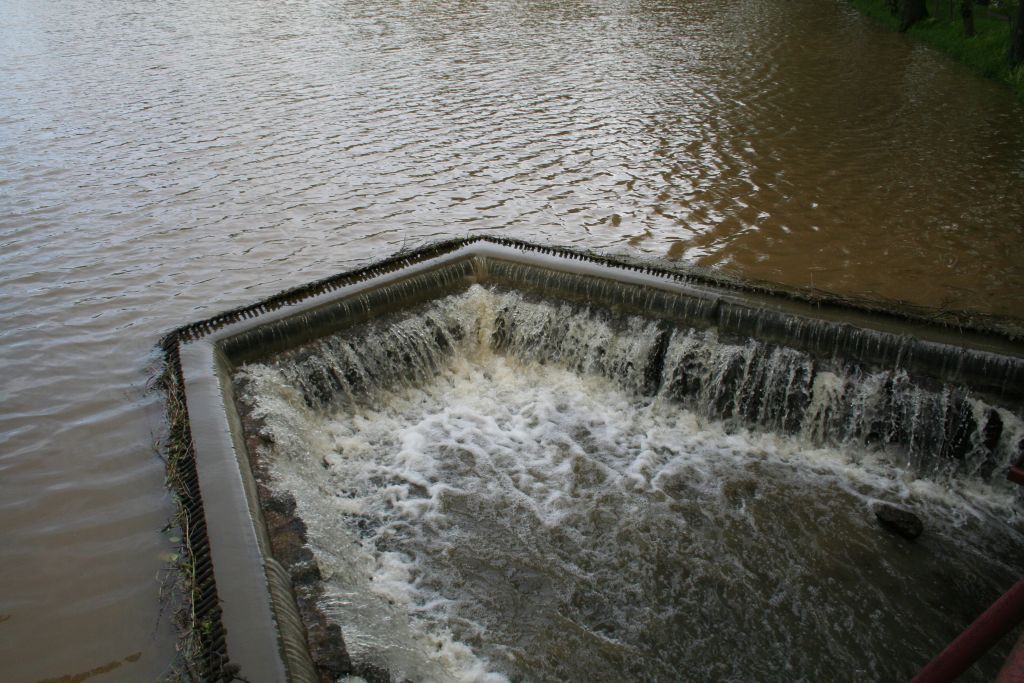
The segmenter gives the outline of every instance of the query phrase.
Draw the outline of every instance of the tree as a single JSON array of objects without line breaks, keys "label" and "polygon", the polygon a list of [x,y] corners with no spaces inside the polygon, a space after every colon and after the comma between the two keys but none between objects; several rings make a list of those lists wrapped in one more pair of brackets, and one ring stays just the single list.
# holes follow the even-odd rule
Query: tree
[{"label": "tree", "polygon": [[961,0],[960,5],[960,12],[964,27],[964,32],[966,37],[973,37],[975,34],[974,15],[973,6],[973,0]]},{"label": "tree", "polygon": [[1012,26],[1011,30],[1009,55],[1011,67],[1016,67],[1024,65],[1024,0],[1018,0],[1017,11]]},{"label": "tree", "polygon": [[928,17],[928,12],[925,4],[925,0],[904,0],[903,3],[901,21],[899,29],[901,33],[905,32],[916,23]]}]

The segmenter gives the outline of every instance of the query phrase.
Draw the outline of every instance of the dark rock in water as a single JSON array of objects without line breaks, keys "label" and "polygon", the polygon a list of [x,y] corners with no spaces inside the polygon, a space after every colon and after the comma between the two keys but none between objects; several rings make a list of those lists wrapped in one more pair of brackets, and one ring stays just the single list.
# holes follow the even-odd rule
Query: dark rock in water
[{"label": "dark rock in water", "polygon": [[322,580],[322,575],[311,551],[307,548],[302,548],[296,555],[296,559],[289,566],[289,572],[292,579],[293,585],[296,589],[309,586]]},{"label": "dark rock in water", "polygon": [[286,516],[294,516],[296,513],[296,503],[293,497],[289,494],[273,494],[267,496],[263,502],[264,510]]},{"label": "dark rock in water", "polygon": [[317,643],[315,657],[322,674],[326,675],[327,680],[333,681],[352,672],[352,665],[342,635],[340,627],[334,623],[323,626],[317,624],[319,638],[312,639]]},{"label": "dark rock in water", "polygon": [[355,666],[353,672],[360,677],[369,683],[391,683],[392,679],[390,672],[373,664],[363,663]]},{"label": "dark rock in water", "polygon": [[725,497],[732,503],[736,504],[745,499],[753,497],[756,494],[758,486],[756,481],[752,479],[729,480],[724,484],[722,490]]},{"label": "dark rock in water", "polygon": [[923,531],[923,525],[919,517],[913,513],[888,503],[882,503],[875,506],[874,512],[880,524],[889,531],[911,540],[916,539]]}]

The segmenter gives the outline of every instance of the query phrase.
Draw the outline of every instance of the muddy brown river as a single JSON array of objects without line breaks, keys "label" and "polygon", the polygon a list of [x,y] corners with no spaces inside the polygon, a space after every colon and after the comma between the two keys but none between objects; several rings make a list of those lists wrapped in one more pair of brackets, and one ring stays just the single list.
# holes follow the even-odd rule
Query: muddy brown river
[{"label": "muddy brown river", "polygon": [[188,2],[5,0],[0,5],[0,672],[3,681],[75,680],[142,681],[173,674],[175,643],[166,596],[176,531],[165,529],[173,512],[158,446],[163,430],[163,399],[148,386],[159,360],[153,344],[172,327],[433,239],[486,232],[660,259],[820,291],[1024,319],[1024,109],[1005,88],[865,20],[841,0],[710,2],[381,2],[340,0]]}]

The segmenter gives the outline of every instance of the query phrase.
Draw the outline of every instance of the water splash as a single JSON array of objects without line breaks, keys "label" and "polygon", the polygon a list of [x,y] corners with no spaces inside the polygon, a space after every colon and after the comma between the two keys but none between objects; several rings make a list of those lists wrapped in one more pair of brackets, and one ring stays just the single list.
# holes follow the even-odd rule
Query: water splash
[{"label": "water splash", "polygon": [[[398,318],[369,324],[357,333],[331,336],[282,355],[277,363],[287,382],[299,388],[307,405],[321,409],[372,400],[379,390],[416,386],[445,370],[453,357],[495,352],[529,363],[553,364],[581,373],[610,378],[627,391],[674,401],[710,420],[800,436],[813,445],[852,445],[887,451],[895,460],[921,474],[977,476],[988,480],[1022,458],[1024,451],[1024,423],[1012,411],[986,403],[962,387],[915,380],[899,364],[900,352],[894,352],[893,367],[871,369],[837,355],[825,358],[749,338],[730,342],[720,339],[717,329],[668,328],[667,323],[634,316],[617,317],[602,308],[537,300],[523,294],[474,286],[468,293],[449,297]],[[855,339],[854,347],[872,343],[867,330]]]},{"label": "water splash", "polygon": [[[397,680],[610,679],[652,678],[824,680],[843,670],[871,680],[906,678],[1018,575],[1024,524],[1012,490],[986,478],[986,464],[1016,456],[1022,431],[1018,417],[953,387],[924,388],[899,370],[872,370],[754,341],[726,343],[715,330],[669,329],[664,323],[477,286],[468,291],[243,368],[236,379],[240,399],[263,426],[274,489],[294,495],[326,584],[321,609],[343,627],[352,659],[385,669]],[[927,534],[911,546],[878,530],[870,506],[880,500],[900,503],[924,518]],[[951,434],[972,445],[958,460],[942,457]],[[999,667],[998,652],[982,671]]]}]

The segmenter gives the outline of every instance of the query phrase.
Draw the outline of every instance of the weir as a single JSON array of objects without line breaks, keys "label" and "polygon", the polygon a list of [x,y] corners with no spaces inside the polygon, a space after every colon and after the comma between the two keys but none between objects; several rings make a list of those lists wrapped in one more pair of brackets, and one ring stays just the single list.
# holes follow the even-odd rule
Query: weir
[{"label": "weir", "polygon": [[[483,238],[441,243],[362,270],[337,276],[177,330],[164,339],[172,410],[172,467],[183,507],[189,555],[194,559],[193,618],[206,676],[211,679],[322,681],[353,672],[372,679],[406,665],[365,654],[377,646],[371,626],[350,635],[338,622],[359,616],[338,602],[387,611],[386,603],[361,602],[327,580],[350,560],[333,556],[332,510],[343,509],[355,535],[385,554],[417,553],[431,538],[406,523],[434,504],[454,515],[487,516],[457,493],[467,477],[477,482],[480,463],[523,489],[530,507],[563,501],[520,522],[565,514],[565,529],[579,522],[556,486],[494,454],[529,450],[530,433],[544,443],[537,467],[572,468],[572,496],[587,498],[574,487],[600,489],[611,513],[634,511],[634,499],[600,485],[611,480],[634,483],[646,506],[664,505],[690,524],[670,533],[685,535],[702,512],[688,501],[706,494],[676,481],[674,440],[707,430],[718,454],[778,447],[749,434],[774,434],[805,451],[851,448],[903,473],[905,481],[976,482],[1013,500],[1004,473],[1024,458],[1024,345],[1004,334],[940,326],[905,312],[879,312],[828,300],[818,300],[506,240]],[[451,387],[489,387],[475,401],[532,391],[549,380],[560,388],[536,399],[553,401],[548,423],[565,425],[567,437],[532,431],[529,419],[515,429],[476,425],[460,436],[446,432],[465,415],[434,422]],[[427,465],[364,456],[376,474],[359,471],[366,433],[404,417],[414,415],[451,442]],[[598,395],[643,413],[613,434],[580,412],[565,397]],[[712,468],[701,476],[726,478],[725,497],[753,510],[757,481]],[[388,498],[380,509],[308,499],[294,487],[329,488],[350,501]],[[442,560],[425,556],[413,571],[436,602],[456,589],[432,584],[427,569]],[[407,460],[422,453],[382,432],[375,448],[390,448]],[[610,615],[598,620],[611,642],[630,642]],[[591,450],[627,450],[632,458],[595,464]],[[864,482],[842,489],[858,500],[878,497]],[[322,432],[334,435],[322,454],[311,439]],[[529,661],[503,673],[539,674]],[[433,401],[441,406],[426,419],[416,407]],[[580,389],[571,375],[607,383]],[[592,523],[597,534],[617,527],[605,521]],[[662,445],[648,443],[658,432],[673,436]],[[676,421],[694,426],[690,432],[674,432]],[[525,480],[545,491],[531,498]],[[564,460],[545,458],[564,446]],[[577,539],[583,558],[594,552]],[[794,454],[785,466],[804,467]],[[673,524],[655,514],[652,525]],[[597,562],[583,574],[603,571]],[[694,545],[708,539],[695,531]],[[543,524],[542,535],[559,525]]]}]

